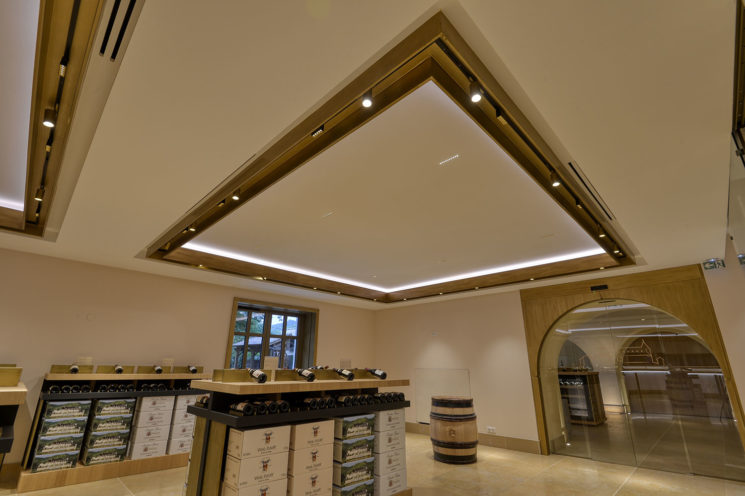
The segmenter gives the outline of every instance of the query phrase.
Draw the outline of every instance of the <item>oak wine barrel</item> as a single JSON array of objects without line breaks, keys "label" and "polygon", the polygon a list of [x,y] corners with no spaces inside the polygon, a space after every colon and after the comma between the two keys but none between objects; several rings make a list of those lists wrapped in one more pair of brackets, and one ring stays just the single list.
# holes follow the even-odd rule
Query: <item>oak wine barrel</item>
[{"label": "oak wine barrel", "polygon": [[430,434],[435,460],[452,464],[467,464],[476,462],[478,438],[476,419],[472,398],[447,396],[434,396],[432,400],[432,404],[430,416]]}]

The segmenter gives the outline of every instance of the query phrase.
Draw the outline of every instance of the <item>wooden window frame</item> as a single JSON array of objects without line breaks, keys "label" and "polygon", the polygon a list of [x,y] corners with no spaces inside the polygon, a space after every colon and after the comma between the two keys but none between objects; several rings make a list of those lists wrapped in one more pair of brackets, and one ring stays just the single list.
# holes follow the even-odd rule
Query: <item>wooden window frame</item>
[{"label": "wooden window frame", "polygon": [[[235,325],[239,310],[244,309],[248,311],[248,319],[246,325],[243,365],[245,368],[248,337],[262,337],[261,366],[264,367],[264,358],[268,355],[270,338],[281,338],[279,367],[282,368],[284,347],[287,339],[296,339],[296,356],[295,363],[296,367],[315,365],[317,354],[319,310],[314,308],[267,302],[234,297],[228,333],[227,348],[225,360],[225,368],[231,368],[231,360],[234,336],[236,336]],[[261,334],[250,332],[250,321],[252,312],[263,312],[265,316],[263,327]],[[271,326],[271,315],[280,315],[284,316],[282,335],[274,335],[270,334]],[[297,336],[286,336],[287,316],[298,316],[298,323]]]}]

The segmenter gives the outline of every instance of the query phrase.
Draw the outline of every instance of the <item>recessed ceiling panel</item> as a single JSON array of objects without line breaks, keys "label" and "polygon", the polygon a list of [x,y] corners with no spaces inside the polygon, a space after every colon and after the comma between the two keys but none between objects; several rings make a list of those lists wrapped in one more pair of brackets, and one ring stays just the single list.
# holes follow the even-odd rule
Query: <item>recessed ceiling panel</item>
[{"label": "recessed ceiling panel", "polygon": [[467,114],[431,80],[423,85],[349,135],[255,197],[188,243],[186,248],[209,250],[221,255],[252,257],[256,263],[306,270],[388,292],[421,285],[442,278],[459,278],[474,272],[504,270],[508,266],[570,259],[604,252],[582,228]]}]

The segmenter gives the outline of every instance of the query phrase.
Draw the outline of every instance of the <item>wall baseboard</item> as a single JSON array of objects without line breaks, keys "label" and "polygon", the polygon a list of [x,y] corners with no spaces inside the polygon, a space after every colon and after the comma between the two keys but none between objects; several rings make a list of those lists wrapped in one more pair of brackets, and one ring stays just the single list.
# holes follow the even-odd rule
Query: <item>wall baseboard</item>
[{"label": "wall baseboard", "polygon": [[[524,452],[535,454],[540,454],[540,446],[539,441],[495,435],[492,434],[478,433],[478,440],[480,444],[487,446]],[[428,435],[430,434],[430,425],[410,422],[406,422],[406,432]]]}]

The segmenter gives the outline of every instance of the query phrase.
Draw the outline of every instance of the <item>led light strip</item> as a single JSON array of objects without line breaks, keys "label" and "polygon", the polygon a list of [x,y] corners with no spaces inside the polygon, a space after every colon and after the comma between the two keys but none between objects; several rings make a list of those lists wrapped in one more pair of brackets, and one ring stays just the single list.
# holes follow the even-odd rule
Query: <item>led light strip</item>
[{"label": "led light strip", "polygon": [[386,288],[311,270],[267,260],[192,242],[184,243],[183,248],[241,261],[257,264],[341,283],[352,285],[386,293],[396,292],[426,286],[499,273],[526,268],[597,255],[605,253],[602,248],[598,248],[513,264],[494,267],[477,271],[449,276],[436,279],[422,281],[402,286]]}]

